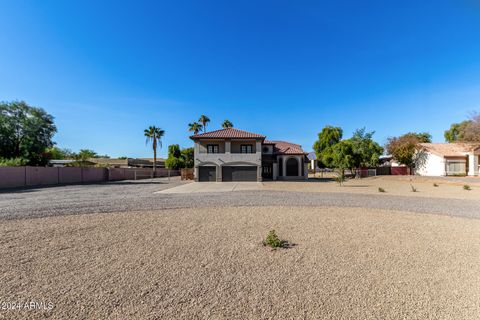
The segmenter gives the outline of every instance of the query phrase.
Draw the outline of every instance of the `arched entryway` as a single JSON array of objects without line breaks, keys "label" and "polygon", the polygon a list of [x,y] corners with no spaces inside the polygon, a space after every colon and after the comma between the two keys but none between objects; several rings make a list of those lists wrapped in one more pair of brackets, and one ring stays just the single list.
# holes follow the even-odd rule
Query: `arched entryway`
[{"label": "arched entryway", "polygon": [[286,176],[298,176],[298,160],[295,158],[289,158],[286,163]]}]

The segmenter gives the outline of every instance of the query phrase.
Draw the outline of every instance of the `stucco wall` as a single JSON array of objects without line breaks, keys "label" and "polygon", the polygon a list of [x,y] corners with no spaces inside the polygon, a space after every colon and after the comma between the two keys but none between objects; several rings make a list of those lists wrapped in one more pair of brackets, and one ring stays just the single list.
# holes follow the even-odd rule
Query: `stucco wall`
[{"label": "stucco wall", "polygon": [[[277,158],[278,167],[282,167],[278,171],[278,176],[273,178],[275,180],[289,180],[308,179],[308,167],[306,162],[305,164],[305,157],[302,155],[282,155]],[[293,158],[297,160],[297,175],[293,176],[287,176],[287,163],[290,158]]]},{"label": "stucco wall", "polygon": [[224,153],[225,151],[225,141],[221,140],[201,140],[197,141],[196,145],[198,145],[198,152],[201,153],[207,153],[207,145],[211,145],[210,144],[219,146],[219,153]]},{"label": "stucco wall", "polygon": [[[92,183],[106,181],[133,179],[141,179],[150,178],[152,170],[147,168],[143,169],[135,168],[108,168],[80,167],[30,167],[0,167],[0,188],[8,188],[63,184],[86,183]],[[160,168],[156,170],[156,177],[176,176],[180,175],[179,170],[171,170]]]},{"label": "stucco wall", "polygon": [[426,153],[426,160],[423,166],[422,167],[416,168],[416,172],[418,175],[427,176],[444,176],[445,174],[445,162],[444,158],[434,154],[430,153]]},{"label": "stucco wall", "polygon": [[255,153],[256,153],[256,141],[254,140],[232,140],[231,143],[231,153],[240,153],[241,151],[241,145],[251,145],[252,147],[252,152]]},{"label": "stucco wall", "polygon": [[26,184],[26,167],[0,167],[0,188],[11,188],[23,186]]},{"label": "stucco wall", "polygon": [[47,185],[51,185],[58,184],[58,172],[59,172],[58,168],[44,167],[26,167],[26,185],[28,186]]},{"label": "stucco wall", "polygon": [[273,145],[270,145],[266,144],[261,146],[262,150],[260,151],[264,154],[273,154]]},{"label": "stucco wall", "polygon": [[65,167],[63,168],[57,168],[61,170],[59,170],[59,182],[60,184],[81,183],[82,179],[82,168],[78,167]]}]

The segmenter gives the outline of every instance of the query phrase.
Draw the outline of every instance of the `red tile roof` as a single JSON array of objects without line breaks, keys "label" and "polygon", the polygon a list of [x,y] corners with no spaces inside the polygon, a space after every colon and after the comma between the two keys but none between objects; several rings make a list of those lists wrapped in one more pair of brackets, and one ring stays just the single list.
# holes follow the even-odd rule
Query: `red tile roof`
[{"label": "red tile roof", "polygon": [[277,154],[306,154],[303,150],[301,146],[301,145],[283,141],[268,141],[270,144],[274,144],[274,153]]},{"label": "red tile roof", "polygon": [[234,128],[225,128],[227,129],[222,129],[204,133],[193,135],[189,137],[192,139],[198,139],[202,138],[209,139],[265,139],[265,136],[258,134],[245,131]]}]

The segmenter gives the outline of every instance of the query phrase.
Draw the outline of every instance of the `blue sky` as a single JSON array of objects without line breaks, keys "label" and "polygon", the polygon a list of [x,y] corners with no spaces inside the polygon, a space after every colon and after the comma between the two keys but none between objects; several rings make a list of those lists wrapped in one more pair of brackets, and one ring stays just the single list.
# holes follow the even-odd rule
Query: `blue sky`
[{"label": "blue sky", "polygon": [[151,156],[151,148],[146,145],[142,130],[153,123],[166,131],[161,154],[165,156],[167,144],[178,143],[183,147],[191,146],[186,125],[206,113],[211,119],[210,129],[217,129],[227,117],[238,128],[264,134],[273,140],[287,140],[301,144],[308,152],[322,127],[326,125],[342,126],[347,138],[355,128],[365,127],[376,131],[375,138],[382,145],[387,137],[411,131],[429,131],[437,142],[443,142],[443,132],[451,123],[463,120],[473,111],[480,110],[480,2],[472,0],[444,1],[249,1],[28,1],[0,0],[0,100],[22,100],[45,109],[55,117],[58,129],[55,140],[59,146],[74,149],[87,148],[113,156]]}]

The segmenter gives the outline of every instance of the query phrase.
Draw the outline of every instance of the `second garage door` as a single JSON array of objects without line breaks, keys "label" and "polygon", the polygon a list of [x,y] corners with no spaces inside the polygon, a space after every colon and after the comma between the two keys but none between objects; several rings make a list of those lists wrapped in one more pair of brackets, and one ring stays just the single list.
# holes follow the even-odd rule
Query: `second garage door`
[{"label": "second garage door", "polygon": [[222,181],[257,181],[257,167],[255,166],[235,166],[231,167],[222,167]]}]

